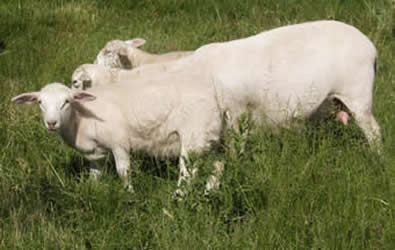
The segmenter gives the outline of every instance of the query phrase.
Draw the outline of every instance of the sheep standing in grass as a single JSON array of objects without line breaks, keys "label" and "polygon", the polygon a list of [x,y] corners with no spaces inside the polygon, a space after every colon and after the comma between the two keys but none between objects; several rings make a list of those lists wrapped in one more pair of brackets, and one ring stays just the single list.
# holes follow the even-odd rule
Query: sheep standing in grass
[{"label": "sheep standing in grass", "polygon": [[253,120],[263,123],[269,127],[290,126],[295,121],[320,117],[329,111],[328,106],[336,104],[335,119],[347,125],[348,121],[353,118],[361,128],[371,146],[377,149],[381,149],[381,137],[380,128],[372,114],[373,92],[377,60],[377,51],[372,42],[362,33],[354,27],[341,22],[333,21],[316,21],[280,27],[251,37],[228,42],[208,44],[196,50],[193,55],[172,62],[147,65],[132,71],[130,79],[139,75],[153,75],[157,72],[164,71],[177,73],[177,68],[183,68],[190,67],[190,71],[199,69],[206,74],[201,74],[199,83],[203,86],[207,83],[215,86],[216,94],[221,111],[226,111],[228,120],[234,127],[238,128],[237,119],[242,113],[250,113]]},{"label": "sheep standing in grass", "polygon": [[[140,150],[158,156],[179,156],[180,166],[179,186],[184,182],[189,183],[195,171],[187,169],[184,162],[190,151],[201,152],[208,149],[214,143],[218,143],[224,126],[221,121],[225,120],[238,128],[238,118],[246,112],[258,124],[266,125],[268,129],[293,125],[294,120],[309,119],[326,110],[328,103],[335,102],[342,104],[345,109],[338,112],[337,117],[344,122],[351,117],[355,119],[372,147],[379,149],[381,145],[380,129],[372,113],[372,100],[377,56],[375,47],[369,39],[354,27],[335,21],[318,21],[282,27],[247,38],[223,43],[210,44],[200,48],[192,55],[172,62],[153,64],[131,71],[131,77],[125,82],[91,89],[91,93],[80,91],[73,92],[60,84],[49,85],[37,93],[27,93],[13,98],[13,102],[22,103],[39,102],[41,107],[46,127],[50,130],[59,130],[66,142],[80,150],[90,159],[97,159],[103,156],[104,152],[111,151],[114,156],[118,172],[125,181],[130,164],[129,150]],[[218,172],[222,172],[223,166],[217,165]],[[217,183],[206,187],[219,187]]]},{"label": "sheep standing in grass", "polygon": [[110,84],[122,81],[127,80],[129,76],[130,70],[126,70],[117,68],[110,68],[102,65],[94,64],[83,64],[76,69],[72,75],[72,88],[75,89],[85,90],[89,88],[95,87],[107,84]]},{"label": "sheep standing in grass", "polygon": [[[372,114],[373,91],[377,60],[376,48],[370,40],[356,28],[341,22],[333,21],[316,21],[286,26],[267,31],[254,36],[229,42],[208,44],[196,50],[193,55],[171,62],[148,65],[133,70],[128,77],[131,81],[141,75],[154,75],[162,71],[177,73],[177,68],[189,67],[194,70],[200,68],[203,73],[199,82],[202,86],[206,83],[214,85],[221,110],[226,112],[228,122],[237,128],[237,119],[243,113],[251,113],[252,119],[262,122],[270,127],[289,126],[297,120],[320,117],[330,111],[329,106],[336,104],[335,119],[346,125],[351,118],[355,119],[365,135],[370,145],[378,150],[381,146],[381,137],[380,128]],[[210,78],[205,80],[204,75]]]},{"label": "sheep standing in grass", "polygon": [[99,53],[94,63],[95,64],[103,65],[111,68],[132,69],[140,66],[146,64],[150,64],[169,61],[175,60],[184,57],[193,53],[192,51],[177,51],[161,54],[152,54],[144,51],[138,48],[146,42],[143,38],[136,38],[134,39],[125,41],[117,40],[113,40],[107,43],[103,49]]},{"label": "sheep standing in grass", "polygon": [[[130,163],[130,150],[143,151],[159,157],[172,157],[179,156],[180,170],[179,187],[185,182],[189,183],[189,174],[184,161],[190,151],[200,152],[208,149],[212,143],[218,142],[221,129],[221,121],[212,89],[200,88],[199,84],[186,84],[189,78],[181,79],[176,83],[170,81],[166,84],[159,85],[150,79],[130,84],[115,84],[90,89],[91,92],[72,90],[59,83],[48,84],[38,92],[25,93],[13,98],[12,102],[28,104],[36,103],[40,106],[45,127],[52,132],[58,131],[66,143],[82,152],[87,159],[94,162],[103,158],[110,152],[114,155],[117,171],[126,186],[131,189],[128,178]],[[95,165],[91,164],[93,173],[97,170]],[[208,188],[216,184],[208,182]],[[177,194],[183,194],[181,190],[177,190]]]}]

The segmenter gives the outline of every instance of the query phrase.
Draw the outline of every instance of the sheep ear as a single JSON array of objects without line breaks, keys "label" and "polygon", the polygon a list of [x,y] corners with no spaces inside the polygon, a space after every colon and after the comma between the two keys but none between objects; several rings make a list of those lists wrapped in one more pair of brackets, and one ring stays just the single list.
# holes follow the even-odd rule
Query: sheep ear
[{"label": "sheep ear", "polygon": [[146,43],[146,40],[141,38],[134,38],[134,39],[126,41],[125,42],[129,45],[136,48],[141,46]]},{"label": "sheep ear", "polygon": [[92,101],[96,99],[96,95],[95,97],[93,94],[83,91],[75,91],[73,94],[73,100],[76,102],[83,102]]},{"label": "sheep ear", "polygon": [[123,56],[127,56],[128,54],[127,48],[123,47],[120,47],[118,53],[118,54]]},{"label": "sheep ear", "polygon": [[38,102],[38,100],[39,92],[32,92],[30,93],[25,93],[12,98],[11,101],[18,104],[32,104]]}]

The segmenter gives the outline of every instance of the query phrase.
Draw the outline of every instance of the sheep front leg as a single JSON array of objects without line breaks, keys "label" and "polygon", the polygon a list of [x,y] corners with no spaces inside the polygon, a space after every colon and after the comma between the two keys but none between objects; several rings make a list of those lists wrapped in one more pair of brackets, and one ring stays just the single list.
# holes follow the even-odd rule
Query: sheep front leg
[{"label": "sheep front leg", "polygon": [[133,193],[134,191],[132,184],[131,184],[129,179],[130,175],[130,151],[123,148],[117,148],[112,151],[115,160],[116,168],[118,174],[122,181],[124,185],[124,186],[128,191]]},{"label": "sheep front leg", "polygon": [[187,167],[186,166],[186,161],[188,161],[188,154],[186,149],[182,146],[180,155],[179,162],[180,173],[178,181],[178,187],[176,191],[174,192],[173,197],[176,200],[181,200],[185,197],[186,193],[186,190],[183,190],[182,186],[185,185],[190,185],[192,178],[196,175],[197,171],[197,169],[195,168],[191,170],[193,171],[188,171]]},{"label": "sheep front leg", "polygon": [[[234,134],[231,135],[230,147],[230,151],[233,156],[244,153],[246,145],[246,141],[249,133],[248,118],[247,116],[240,115],[239,119],[233,118],[228,110],[224,114],[224,118],[225,126],[228,131],[231,130]],[[236,143],[240,143],[239,150],[240,151],[237,150]]]},{"label": "sheep front leg", "polygon": [[214,169],[213,173],[209,177],[206,184],[206,188],[204,193],[207,197],[212,190],[218,190],[220,185],[220,178],[222,177],[224,170],[225,166],[223,162],[217,161],[215,162],[214,163]]},{"label": "sheep front leg", "polygon": [[95,161],[90,161],[89,164],[89,178],[91,178],[91,179],[96,181],[102,174],[102,172],[97,165],[99,164]]}]

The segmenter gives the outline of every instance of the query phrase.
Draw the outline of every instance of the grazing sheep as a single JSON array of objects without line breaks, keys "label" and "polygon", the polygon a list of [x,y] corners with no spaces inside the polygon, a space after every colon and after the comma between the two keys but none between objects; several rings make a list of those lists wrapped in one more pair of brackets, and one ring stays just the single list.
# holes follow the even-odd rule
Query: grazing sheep
[{"label": "grazing sheep", "polygon": [[135,68],[145,64],[149,64],[170,61],[192,54],[190,51],[183,51],[171,52],[164,54],[156,55],[145,52],[137,48],[145,43],[145,39],[137,38],[127,41],[113,40],[107,43],[105,47],[100,51],[94,64],[84,64],[79,66],[72,74],[72,88],[83,90],[97,86],[122,81],[128,77],[128,73],[127,69]]},{"label": "grazing sheep", "polygon": [[[337,112],[337,118],[345,123],[351,117],[355,119],[372,147],[379,149],[381,145],[380,129],[372,113],[372,98],[377,56],[375,47],[369,39],[354,27],[340,22],[332,21],[319,21],[287,26],[271,30],[251,37],[233,41],[206,45],[197,50],[193,55],[171,62],[148,65],[131,71],[129,78],[123,82],[91,89],[91,93],[80,91],[73,92],[60,84],[46,86],[41,92],[24,94],[13,98],[13,102],[22,103],[41,102],[44,121],[49,130],[59,130],[66,142],[85,153],[88,158],[99,158],[107,151],[111,151],[114,155],[118,172],[125,181],[129,167],[129,150],[141,150],[157,156],[180,156],[180,172],[179,185],[184,182],[189,183],[195,172],[187,170],[184,161],[190,151],[201,152],[209,148],[211,144],[219,141],[224,124],[223,120],[236,127],[238,119],[243,113],[248,113],[253,120],[270,128],[293,125],[294,120],[307,119],[326,111],[329,103],[334,102],[340,103],[346,108]],[[219,184],[217,178],[212,178],[212,183],[206,186],[216,188]],[[223,166],[216,164],[217,175],[221,174]]]},{"label": "grazing sheep", "polygon": [[377,60],[377,53],[374,45],[367,37],[354,27],[338,21],[315,21],[281,27],[246,38],[222,43],[214,43],[203,46],[195,51],[193,55],[171,62],[148,65],[132,70],[129,76],[130,82],[135,77],[142,75],[154,75],[164,71],[178,74],[177,68],[201,69],[200,83],[201,87],[206,83],[215,86],[217,98],[222,111],[227,111],[228,122],[237,127],[237,119],[242,113],[249,112],[254,120],[264,123],[270,127],[289,126],[293,124],[295,120],[315,118],[328,111],[328,106],[335,103],[337,107],[335,118],[346,125],[351,118],[355,119],[365,135],[370,145],[379,150],[381,146],[381,137],[380,128],[372,114],[373,91]]},{"label": "grazing sheep", "polygon": [[169,61],[175,60],[194,53],[191,51],[179,51],[171,52],[163,54],[152,54],[137,48],[142,45],[147,41],[141,38],[136,38],[134,39],[125,41],[117,40],[113,40],[108,42],[105,46],[99,53],[94,63],[95,64],[103,65],[111,68],[132,69],[140,66],[146,64],[150,64]]},{"label": "grazing sheep", "polygon": [[76,69],[72,75],[72,89],[76,89],[85,90],[90,88],[122,81],[128,79],[128,74],[131,70],[126,70],[115,68],[110,68],[102,65],[94,64],[83,64]]},{"label": "grazing sheep", "polygon": [[[78,67],[72,74],[72,83],[71,88],[73,89],[86,90],[90,88],[104,85],[113,84],[118,82],[122,82],[127,81],[132,79],[135,80],[142,76],[139,69],[133,70],[127,70],[116,68],[110,68],[102,65],[94,64],[83,64]],[[167,70],[167,65],[161,65],[160,69],[155,68],[154,74],[158,74],[159,72]]]}]

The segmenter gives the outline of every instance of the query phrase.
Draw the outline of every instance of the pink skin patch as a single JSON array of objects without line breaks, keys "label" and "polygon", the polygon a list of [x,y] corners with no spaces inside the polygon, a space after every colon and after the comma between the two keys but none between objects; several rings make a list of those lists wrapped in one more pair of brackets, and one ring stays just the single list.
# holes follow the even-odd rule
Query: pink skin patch
[{"label": "pink skin patch", "polygon": [[347,112],[343,111],[339,111],[338,113],[337,111],[336,118],[335,120],[340,121],[345,125],[349,124],[348,123],[348,121],[351,117]]}]

